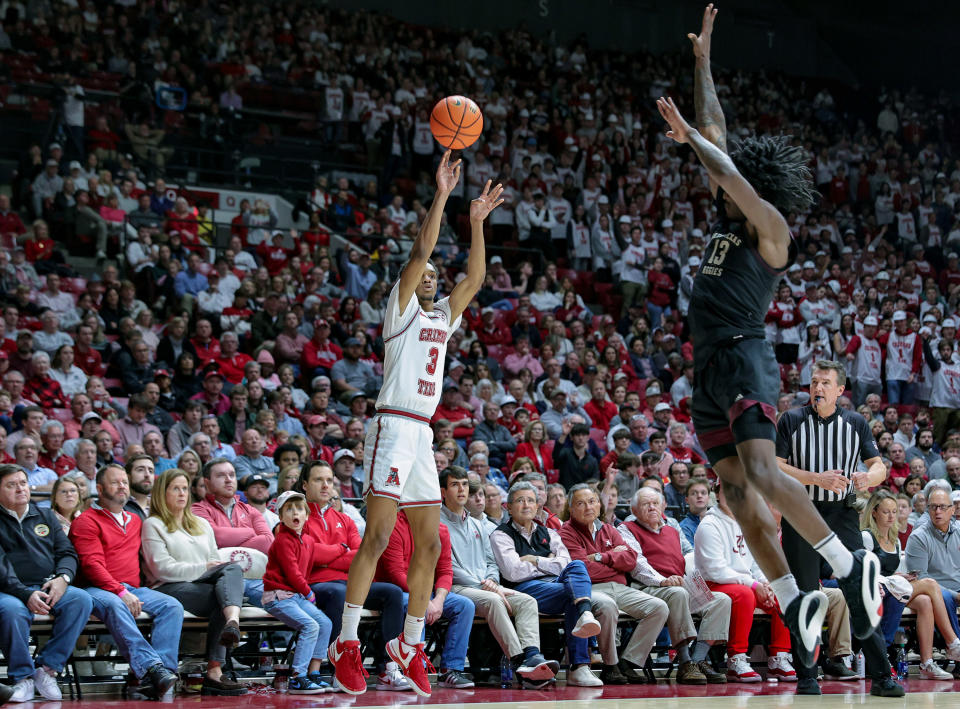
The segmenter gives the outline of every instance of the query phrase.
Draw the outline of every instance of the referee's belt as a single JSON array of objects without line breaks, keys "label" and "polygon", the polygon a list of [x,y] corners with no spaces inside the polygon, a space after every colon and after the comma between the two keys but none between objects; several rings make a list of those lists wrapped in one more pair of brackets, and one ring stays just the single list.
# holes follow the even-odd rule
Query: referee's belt
[{"label": "referee's belt", "polygon": [[853,508],[857,497],[856,492],[849,492],[842,499],[831,501],[813,501],[813,503],[816,508],[825,507],[834,508],[840,506]]}]

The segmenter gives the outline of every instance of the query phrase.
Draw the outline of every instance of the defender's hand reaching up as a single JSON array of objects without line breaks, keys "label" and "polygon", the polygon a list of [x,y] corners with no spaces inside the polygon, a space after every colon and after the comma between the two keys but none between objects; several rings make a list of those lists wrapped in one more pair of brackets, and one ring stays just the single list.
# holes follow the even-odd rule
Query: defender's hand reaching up
[{"label": "defender's hand reaching up", "polygon": [[664,98],[662,97],[657,100],[657,106],[661,115],[668,124],[670,128],[665,134],[680,144],[688,142],[690,133],[693,129],[686,121],[680,113],[671,97]]},{"label": "defender's hand reaching up", "polygon": [[710,59],[710,46],[714,20],[717,14],[718,10],[714,9],[713,3],[709,3],[705,8],[700,35],[695,35],[691,32],[687,36],[692,43],[694,53],[697,58]]},{"label": "defender's hand reaching up", "polygon": [[491,189],[491,180],[488,180],[481,194],[471,202],[470,213],[470,217],[471,221],[482,221],[498,206],[505,201],[501,196],[504,187],[499,183]]}]

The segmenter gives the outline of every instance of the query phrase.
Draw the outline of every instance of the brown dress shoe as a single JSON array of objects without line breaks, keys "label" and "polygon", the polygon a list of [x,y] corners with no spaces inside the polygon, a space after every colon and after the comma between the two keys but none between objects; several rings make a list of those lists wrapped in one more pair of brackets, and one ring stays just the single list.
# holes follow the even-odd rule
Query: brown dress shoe
[{"label": "brown dress shoe", "polygon": [[707,684],[707,677],[703,674],[695,663],[689,661],[681,664],[678,669],[676,680],[678,684],[693,685],[703,685]]},{"label": "brown dress shoe", "polygon": [[713,684],[717,684],[726,683],[727,681],[725,674],[719,673],[714,670],[710,662],[704,660],[698,663],[697,662],[697,667],[702,674],[706,677],[708,683]]}]

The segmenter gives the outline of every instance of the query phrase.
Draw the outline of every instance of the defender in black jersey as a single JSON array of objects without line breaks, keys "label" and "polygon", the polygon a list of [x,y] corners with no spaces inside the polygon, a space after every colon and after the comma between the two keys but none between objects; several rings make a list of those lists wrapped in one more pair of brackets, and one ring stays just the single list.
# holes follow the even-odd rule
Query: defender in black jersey
[{"label": "defender in black jersey", "polygon": [[[710,71],[710,43],[716,11],[711,4],[706,7],[700,35],[689,34],[696,58],[695,91],[698,131],[686,122],[671,98],[660,98],[656,105],[669,127],[667,135],[679,143],[689,144],[707,170],[721,217],[695,280],[688,316],[694,345],[695,375],[692,410],[694,425],[753,555],[768,579],[793,636],[794,661],[809,666],[816,660],[827,598],[820,591],[800,592],[779,544],[776,525],[765,501],[769,502],[830,564],[846,597],[857,638],[869,636],[879,621],[879,564],[874,554],[861,550],[852,554],[825,524],[800,483],[780,471],[776,457],[775,401],[780,387],[774,352],[764,339],[763,320],[781,275],[797,254],[784,214],[792,211],[805,212],[813,203],[815,194],[803,150],[790,144],[789,138],[747,138],[729,157],[726,153],[726,127]],[[820,693],[815,682],[797,691]],[[885,689],[876,683],[871,691]]]}]

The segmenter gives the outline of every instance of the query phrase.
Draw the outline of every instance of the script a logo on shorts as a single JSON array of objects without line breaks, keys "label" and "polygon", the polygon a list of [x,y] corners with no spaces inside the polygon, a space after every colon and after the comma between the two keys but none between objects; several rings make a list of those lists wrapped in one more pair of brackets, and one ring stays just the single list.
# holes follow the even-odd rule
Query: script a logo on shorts
[{"label": "script a logo on shorts", "polygon": [[34,533],[39,537],[47,537],[50,533],[50,528],[45,524],[40,523],[36,525],[34,529]]},{"label": "script a logo on shorts", "polygon": [[385,486],[399,487],[400,485],[398,468],[392,466],[388,475],[385,481]]},{"label": "script a logo on shorts", "polygon": [[239,564],[243,572],[247,572],[252,568],[253,562],[252,556],[249,553],[242,549],[234,549],[229,556],[229,561],[235,563]]}]

